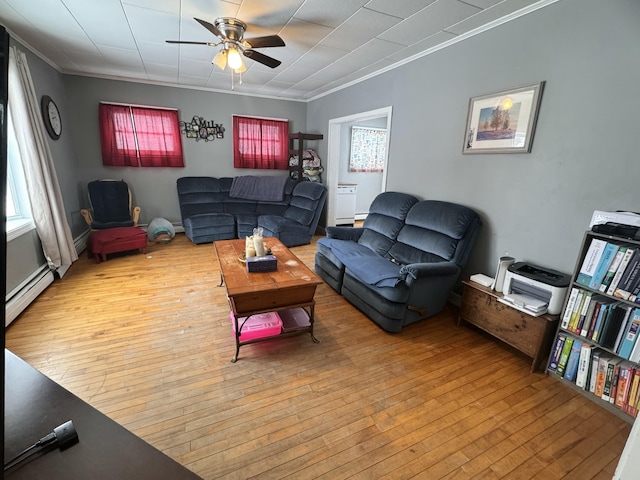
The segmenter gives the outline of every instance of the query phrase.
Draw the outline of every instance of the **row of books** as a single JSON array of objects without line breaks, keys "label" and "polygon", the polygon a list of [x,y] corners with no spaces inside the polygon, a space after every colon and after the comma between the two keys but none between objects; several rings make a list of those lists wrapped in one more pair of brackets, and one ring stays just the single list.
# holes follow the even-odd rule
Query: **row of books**
[{"label": "row of books", "polygon": [[561,328],[582,337],[614,352],[625,359],[640,363],[640,344],[637,340],[640,327],[640,307],[633,306],[575,286],[571,291],[561,321]]},{"label": "row of books", "polygon": [[592,238],[577,276],[576,282],[591,289],[636,303],[640,303],[640,249],[630,245],[621,245],[596,238]]},{"label": "row of books", "polygon": [[640,367],[636,364],[605,351],[589,343],[564,332],[559,332],[549,363],[548,370],[605,401],[615,405],[630,416],[637,417],[640,406]]}]

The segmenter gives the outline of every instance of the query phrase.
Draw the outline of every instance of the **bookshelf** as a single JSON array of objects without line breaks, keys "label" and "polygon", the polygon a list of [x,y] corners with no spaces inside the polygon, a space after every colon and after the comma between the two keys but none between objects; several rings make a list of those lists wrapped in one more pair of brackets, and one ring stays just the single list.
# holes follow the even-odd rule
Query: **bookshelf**
[{"label": "bookshelf", "polygon": [[587,231],[584,235],[572,278],[572,282],[561,314],[546,370],[547,374],[579,392],[631,424],[637,415],[640,395],[640,344],[637,340],[640,327],[640,241],[618,236]]},{"label": "bookshelf", "polygon": [[290,175],[295,172],[294,178],[298,181],[303,181],[303,160],[304,142],[306,141],[323,140],[323,134],[314,134],[297,132],[289,134],[289,156],[297,156],[299,164],[294,166],[290,165],[289,168]]}]

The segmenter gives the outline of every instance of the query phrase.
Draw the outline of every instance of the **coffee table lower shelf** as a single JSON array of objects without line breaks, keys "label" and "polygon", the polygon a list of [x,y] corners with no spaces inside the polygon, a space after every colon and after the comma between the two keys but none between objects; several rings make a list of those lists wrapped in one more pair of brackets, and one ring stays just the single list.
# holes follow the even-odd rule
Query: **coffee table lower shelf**
[{"label": "coffee table lower shelf", "polygon": [[[315,302],[292,305],[277,309],[269,310],[263,310],[248,312],[243,312],[239,313],[235,310],[233,299],[229,299],[230,308],[233,315],[236,348],[235,353],[231,361],[233,364],[237,361],[239,354],[240,347],[243,346],[272,340],[300,335],[308,332],[311,338],[314,343],[321,343],[315,336],[313,330],[314,322],[314,312]],[[256,338],[244,341],[240,341],[240,337],[242,333],[242,325],[239,325],[239,318],[248,318],[254,315],[265,313],[276,312],[294,309],[302,307],[309,318],[309,325],[297,328],[292,331],[278,333],[280,334]]]}]

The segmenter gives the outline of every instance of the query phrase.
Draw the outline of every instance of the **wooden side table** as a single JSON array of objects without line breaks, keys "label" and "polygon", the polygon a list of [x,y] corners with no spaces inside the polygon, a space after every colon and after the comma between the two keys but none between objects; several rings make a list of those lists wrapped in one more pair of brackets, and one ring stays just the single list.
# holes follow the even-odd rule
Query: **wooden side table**
[{"label": "wooden side table", "polygon": [[527,314],[498,301],[502,294],[474,282],[466,280],[462,282],[464,287],[458,321],[458,327],[463,320],[478,327],[533,359],[531,367],[532,372],[538,370],[550,351],[559,318],[559,316],[546,314],[536,317]]}]

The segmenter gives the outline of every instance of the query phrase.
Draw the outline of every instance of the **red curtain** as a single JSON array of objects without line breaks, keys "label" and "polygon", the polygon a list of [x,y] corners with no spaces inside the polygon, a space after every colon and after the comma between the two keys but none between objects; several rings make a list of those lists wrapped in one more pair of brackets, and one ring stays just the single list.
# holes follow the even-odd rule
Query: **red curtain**
[{"label": "red curtain", "polygon": [[234,168],[270,169],[288,169],[288,140],[289,130],[288,121],[263,119],[249,117],[233,116],[234,154]]},{"label": "red curtain", "polygon": [[101,141],[104,165],[113,166],[170,167],[183,167],[184,163],[179,125],[178,111],[153,108],[135,107],[107,104],[100,104],[100,119]]},{"label": "red curtain", "polygon": [[137,151],[133,127],[131,120],[130,107],[121,105],[99,104],[99,120],[101,145],[103,160],[103,164],[109,166],[138,166],[138,162]]}]

